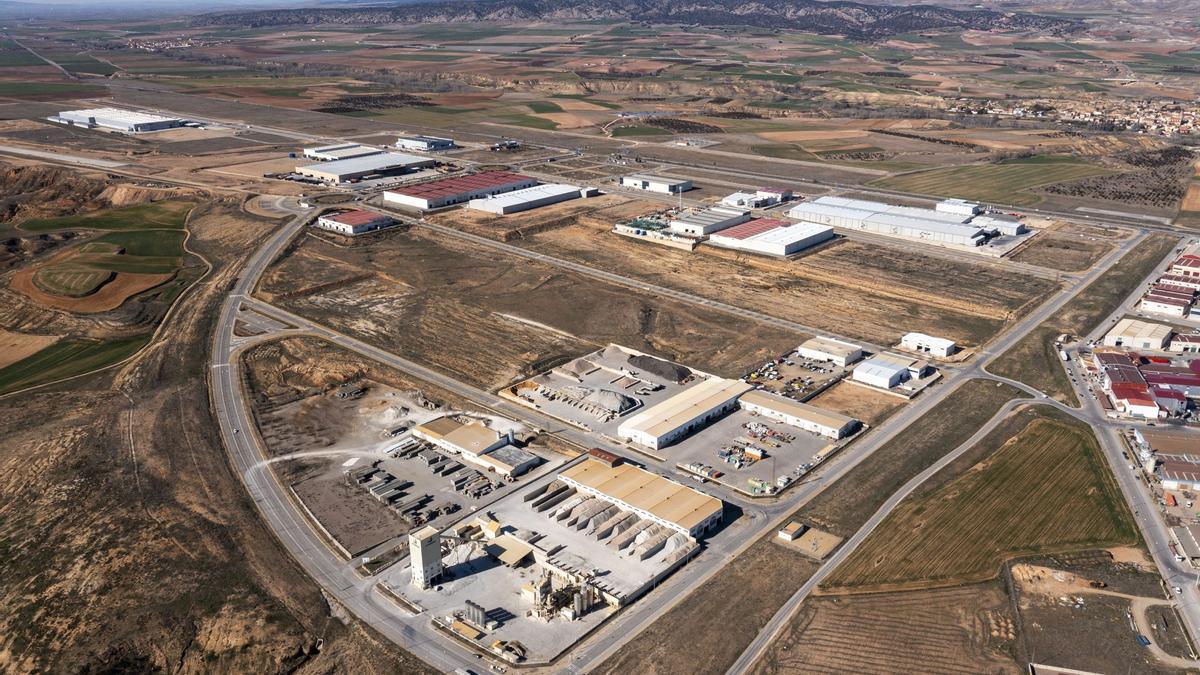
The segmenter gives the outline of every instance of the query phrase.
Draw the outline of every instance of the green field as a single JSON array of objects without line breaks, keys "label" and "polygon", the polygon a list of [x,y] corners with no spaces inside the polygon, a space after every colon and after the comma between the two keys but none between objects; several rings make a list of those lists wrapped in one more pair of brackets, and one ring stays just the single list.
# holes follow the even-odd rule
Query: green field
[{"label": "green field", "polygon": [[68,229],[88,229],[122,231],[142,230],[163,228],[172,229],[182,229],[188,212],[193,206],[192,202],[174,201],[166,201],[121,208],[110,209],[81,215],[58,218],[29,220],[20,224],[20,229],[32,232],[47,232]]},{"label": "green field", "polygon": [[827,588],[838,590],[888,590],[983,581],[997,576],[1004,560],[1022,555],[1135,544],[1138,540],[1132,520],[1091,430],[1080,422],[1036,419],[998,451],[935,491],[904,500],[825,582]]},{"label": "green field", "polygon": [[1029,190],[1039,186],[1086,177],[1113,173],[1107,169],[1074,160],[1060,161],[1056,159],[1035,157],[1025,160],[1017,160],[994,164],[959,167],[946,167],[885,178],[871,182],[872,186],[904,192],[946,197],[954,197],[1002,204],[1031,205],[1038,203],[1042,198]]},{"label": "green field", "polygon": [[791,144],[772,144],[768,145],[754,145],[749,149],[755,154],[772,158],[805,161],[820,161],[820,158],[797,145]]},{"label": "green field", "polygon": [[7,39],[0,39],[0,67],[22,67],[48,65],[44,61],[20,46],[17,43]]},{"label": "green field", "polygon": [[513,125],[546,130],[553,130],[558,128],[558,124],[554,121],[530,115],[520,114],[514,114],[510,115],[505,115],[500,118],[502,122]]},{"label": "green field", "polygon": [[544,114],[545,113],[558,113],[563,112],[563,108],[554,102],[546,101],[532,101],[526,104],[534,113]]},{"label": "green field", "polygon": [[623,109],[621,105],[611,102],[593,99],[588,94],[556,94],[551,97],[556,98],[571,99],[583,101],[612,110],[618,110]]},{"label": "green field", "polygon": [[32,277],[34,284],[45,292],[66,297],[83,297],[94,293],[114,277],[114,272],[76,264],[63,264],[45,267],[37,270]]},{"label": "green field", "polygon": [[9,81],[0,83],[0,97],[47,99],[57,100],[61,99],[100,96],[107,92],[106,88],[99,86],[72,83],[26,82]]},{"label": "green field", "polygon": [[1095,328],[1103,319],[1116,310],[1119,305],[1174,247],[1178,241],[1178,237],[1162,234],[1153,234],[1140,243],[1075,297],[988,366],[989,372],[1023,382],[1062,402],[1077,406],[1078,401],[1071,386],[1054,342],[1060,334],[1083,336]]},{"label": "green field", "polygon": [[149,335],[103,342],[87,340],[64,340],[46,348],[19,362],[0,369],[0,394],[6,393],[76,375],[119,362],[140,350],[150,339]]}]

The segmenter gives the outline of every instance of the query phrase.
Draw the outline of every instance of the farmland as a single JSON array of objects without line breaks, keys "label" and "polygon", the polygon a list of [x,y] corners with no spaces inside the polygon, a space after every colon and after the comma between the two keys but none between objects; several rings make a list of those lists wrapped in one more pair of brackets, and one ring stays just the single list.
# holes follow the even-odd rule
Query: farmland
[{"label": "farmland", "polygon": [[0,369],[0,394],[6,393],[76,375],[119,362],[135,353],[149,341],[149,335],[104,342],[89,340],[64,340],[44,349],[21,361]]},{"label": "farmland", "polygon": [[988,366],[991,372],[1024,382],[1063,402],[1078,403],[1060,360],[1053,340],[1062,333],[1080,336],[1086,335],[1119,306],[1132,290],[1176,246],[1177,238],[1166,234],[1152,234],[1137,245],[1101,276],[1077,294],[1071,302],[1056,312]]},{"label": "farmland", "polygon": [[997,576],[1006,558],[1057,550],[1081,549],[1132,544],[1138,541],[1131,518],[1091,431],[1078,423],[1037,418],[999,450],[959,477],[934,490],[904,501],[825,582],[823,590],[835,592],[914,588],[982,581]]},{"label": "farmland", "polygon": [[821,672],[847,672],[884,675],[900,672],[975,673],[1020,673],[1014,658],[1013,616],[1004,590],[997,582],[942,589],[833,598],[811,597],[750,672],[754,675],[778,675]]},{"label": "farmland", "polygon": [[183,229],[188,211],[195,205],[190,202],[178,201],[163,201],[121,208],[115,208],[66,217],[45,219],[30,219],[19,224],[20,229],[30,232],[48,232],[71,229],[90,229],[112,231],[145,230],[154,229]]},{"label": "farmland", "polygon": [[1076,179],[1107,174],[1109,170],[1095,165],[1067,158],[1059,159],[1042,157],[1028,160],[1016,160],[995,164],[935,169],[890,177],[872,182],[875,186],[899,191],[936,196],[955,197],[1000,204],[1035,205],[1043,198],[1032,191],[1035,187]]}]

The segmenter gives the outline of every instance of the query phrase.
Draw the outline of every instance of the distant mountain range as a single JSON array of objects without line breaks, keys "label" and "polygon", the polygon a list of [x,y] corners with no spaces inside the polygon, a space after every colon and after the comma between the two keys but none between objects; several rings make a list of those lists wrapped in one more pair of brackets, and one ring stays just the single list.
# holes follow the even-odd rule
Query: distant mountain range
[{"label": "distant mountain range", "polygon": [[598,20],[713,26],[749,26],[771,29],[785,29],[871,40],[917,30],[941,29],[1008,30],[1028,30],[1067,33],[1082,29],[1082,24],[1073,20],[1027,13],[967,9],[959,10],[929,5],[887,6],[845,1],[823,2],[816,0],[479,0],[472,2],[435,1],[412,4],[359,7],[323,7],[211,13],[194,18],[197,25],[232,25],[250,27],[327,24],[455,23],[468,22],[509,23],[549,22],[558,23]]}]

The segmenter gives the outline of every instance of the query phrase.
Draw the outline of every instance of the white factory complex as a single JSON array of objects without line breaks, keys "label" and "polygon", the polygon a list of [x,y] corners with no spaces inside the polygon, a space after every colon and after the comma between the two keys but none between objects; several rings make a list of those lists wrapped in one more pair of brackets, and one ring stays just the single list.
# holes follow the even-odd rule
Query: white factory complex
[{"label": "white factory complex", "polygon": [[430,210],[467,202],[471,200],[533,187],[538,184],[538,180],[525,175],[504,171],[488,171],[475,174],[443,178],[385,191],[382,196],[385,203],[405,206],[421,210]]},{"label": "white factory complex", "polygon": [[668,227],[672,232],[693,237],[701,237],[749,221],[751,217],[748,211],[740,208],[734,208],[722,206],[713,206],[679,214],[673,219],[669,221]]},{"label": "white factory complex", "polygon": [[426,157],[390,152],[382,152],[374,154],[322,162],[309,165],[297,166],[295,172],[303,176],[329,183],[341,183],[376,176],[394,175],[422,168],[426,168],[436,165],[436,160]]},{"label": "white factory complex", "polygon": [[180,118],[163,116],[109,107],[66,111],[60,112],[56,115],[48,117],[49,121],[70,126],[105,129],[127,133],[139,133],[163,130],[184,126],[187,122]]},{"label": "white factory complex", "polygon": [[622,177],[619,184],[623,187],[631,188],[666,194],[678,194],[693,189],[693,182],[689,180],[637,174]]},{"label": "white factory complex", "polygon": [[566,184],[542,184],[507,192],[471,199],[468,204],[469,208],[499,215],[506,215],[579,198],[588,193],[588,189]]},{"label": "white factory complex", "polygon": [[984,244],[994,234],[1015,236],[1026,233],[1025,226],[1015,219],[993,215],[977,216],[978,206],[961,200],[950,200],[943,202],[935,209],[893,205],[882,202],[827,196],[797,205],[788,211],[787,216],[801,221],[845,229],[919,240],[945,245],[976,247]]},{"label": "white factory complex", "polygon": [[834,238],[834,233],[831,227],[809,223],[793,223],[776,219],[758,218],[715,232],[709,236],[708,243],[720,247],[774,256],[788,256]]},{"label": "white factory complex", "polygon": [[450,150],[455,148],[456,144],[452,139],[422,135],[415,135],[411,136],[402,136],[395,142],[395,148],[406,151],[412,151],[429,152]]}]

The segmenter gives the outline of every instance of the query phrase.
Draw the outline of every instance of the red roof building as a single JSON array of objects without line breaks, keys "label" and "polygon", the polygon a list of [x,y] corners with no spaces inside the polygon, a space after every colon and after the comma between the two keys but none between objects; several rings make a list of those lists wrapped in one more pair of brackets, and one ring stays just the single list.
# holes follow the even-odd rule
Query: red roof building
[{"label": "red roof building", "polygon": [[506,171],[489,171],[476,174],[444,178],[413,185],[393,189],[384,192],[384,202],[398,204],[425,210],[466,202],[472,199],[481,198],[535,186],[539,181],[528,176]]},{"label": "red roof building", "polygon": [[759,234],[791,225],[794,223],[777,219],[763,218],[756,218],[720,231],[719,236],[733,239],[744,240]]}]

